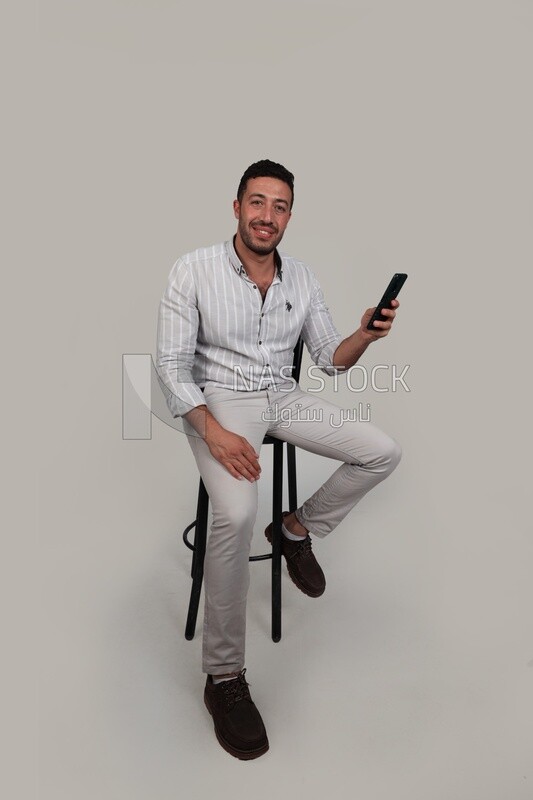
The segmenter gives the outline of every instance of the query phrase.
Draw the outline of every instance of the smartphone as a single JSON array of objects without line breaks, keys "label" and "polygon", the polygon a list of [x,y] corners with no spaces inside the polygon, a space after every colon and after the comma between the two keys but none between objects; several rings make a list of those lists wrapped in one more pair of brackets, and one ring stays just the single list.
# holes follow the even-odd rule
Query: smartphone
[{"label": "smartphone", "polygon": [[388,318],[381,313],[383,308],[391,308],[391,301],[396,298],[408,276],[404,273],[395,273],[392,278],[373,314],[367,326],[367,329],[374,330],[380,330],[380,328],[376,328],[373,323],[377,320],[382,321],[386,321]]}]

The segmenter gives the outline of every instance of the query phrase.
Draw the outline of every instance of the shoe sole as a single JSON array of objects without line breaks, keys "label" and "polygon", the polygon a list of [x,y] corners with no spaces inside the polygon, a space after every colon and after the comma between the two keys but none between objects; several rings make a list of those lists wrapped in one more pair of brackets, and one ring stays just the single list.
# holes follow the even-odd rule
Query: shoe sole
[{"label": "shoe sole", "polygon": [[269,744],[268,739],[265,745],[254,750],[248,750],[244,751],[234,747],[225,740],[217,728],[212,712],[205,694],[204,695],[204,702],[208,711],[212,718],[214,723],[214,728],[217,739],[222,748],[227,752],[240,760],[251,760],[259,757],[269,750]]},{"label": "shoe sole", "polygon": [[[300,583],[296,577],[292,574],[286,557],[282,549],[282,555],[284,556],[287,568],[287,571],[292,581],[299,590],[306,595],[314,598],[322,596],[325,590],[325,588],[321,591],[317,593],[315,591],[314,593],[310,591]],[[265,530],[265,535],[267,539],[270,544],[272,543],[272,527],[273,523],[270,523]],[[283,532],[281,535],[283,536]]]}]

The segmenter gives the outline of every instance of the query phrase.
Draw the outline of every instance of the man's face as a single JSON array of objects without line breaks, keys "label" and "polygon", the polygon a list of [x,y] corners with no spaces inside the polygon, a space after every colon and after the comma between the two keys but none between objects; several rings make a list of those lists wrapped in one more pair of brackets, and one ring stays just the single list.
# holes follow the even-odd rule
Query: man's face
[{"label": "man's face", "polygon": [[281,240],[291,215],[290,207],[292,196],[290,187],[283,181],[269,177],[249,178],[240,203],[237,199],[233,204],[235,216],[238,220],[238,235],[246,247],[258,255],[267,255],[274,251]]}]

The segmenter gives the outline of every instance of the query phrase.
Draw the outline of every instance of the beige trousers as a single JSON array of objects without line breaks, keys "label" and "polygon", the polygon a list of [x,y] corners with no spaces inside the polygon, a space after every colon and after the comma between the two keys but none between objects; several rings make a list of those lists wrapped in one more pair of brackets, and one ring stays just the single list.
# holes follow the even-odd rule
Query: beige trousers
[{"label": "beige trousers", "polygon": [[[273,391],[235,391],[207,384],[204,391],[205,402],[213,415],[227,429],[244,436],[259,454],[264,436],[268,433],[308,451],[343,462],[323,485],[297,509],[296,516],[310,533],[322,538],[331,532],[368,491],[391,473],[401,458],[400,445],[370,422],[354,418],[354,408],[344,410],[324,399],[317,393],[305,392],[298,385],[289,392]],[[245,662],[246,603],[249,584],[249,554],[258,501],[258,483],[235,479],[211,454],[205,442],[184,419],[185,431],[210,499],[212,514],[212,523],[207,543],[204,567],[205,604],[203,633],[202,672],[218,675],[241,670]]]}]

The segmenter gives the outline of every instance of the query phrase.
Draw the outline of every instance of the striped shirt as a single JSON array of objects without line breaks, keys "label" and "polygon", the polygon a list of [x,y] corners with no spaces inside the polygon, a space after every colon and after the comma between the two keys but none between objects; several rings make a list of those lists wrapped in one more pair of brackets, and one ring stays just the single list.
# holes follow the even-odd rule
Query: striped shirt
[{"label": "striped shirt", "polygon": [[291,374],[294,347],[301,335],[313,361],[325,374],[332,375],[343,369],[332,366],[333,355],[342,338],[333,322],[318,281],[308,266],[296,259],[275,251],[276,273],[263,302],[259,288],[249,277],[235,250],[233,239],[223,243],[197,250],[179,258],[172,267],[167,286],[160,303],[157,339],[157,369],[172,417],[181,417],[194,407],[206,403],[201,390],[208,383],[238,391],[287,390],[293,385]]}]

